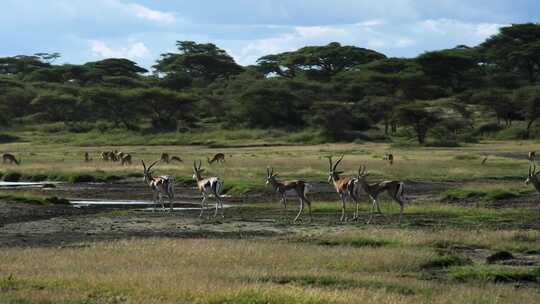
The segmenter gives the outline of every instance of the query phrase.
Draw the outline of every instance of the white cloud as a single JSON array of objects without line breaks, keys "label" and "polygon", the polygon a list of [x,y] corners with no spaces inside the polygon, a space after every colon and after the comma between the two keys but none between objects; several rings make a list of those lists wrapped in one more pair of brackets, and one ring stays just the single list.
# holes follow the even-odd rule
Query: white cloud
[{"label": "white cloud", "polygon": [[322,37],[329,36],[333,36],[337,38],[340,36],[343,36],[349,34],[349,32],[347,29],[338,27],[330,26],[312,26],[308,27],[300,26],[295,28],[295,30],[300,36],[308,38]]},{"label": "white cloud", "polygon": [[166,12],[162,12],[157,10],[153,10],[141,5],[133,3],[126,5],[137,17],[148,20],[153,21],[164,23],[172,23],[175,21],[175,17],[173,13]]},{"label": "white cloud", "polygon": [[144,58],[150,54],[149,50],[144,43],[140,42],[136,42],[126,47],[122,47],[115,49],[108,46],[105,42],[98,40],[91,40],[90,43],[92,52],[94,56],[104,58],[125,58],[133,60]]}]

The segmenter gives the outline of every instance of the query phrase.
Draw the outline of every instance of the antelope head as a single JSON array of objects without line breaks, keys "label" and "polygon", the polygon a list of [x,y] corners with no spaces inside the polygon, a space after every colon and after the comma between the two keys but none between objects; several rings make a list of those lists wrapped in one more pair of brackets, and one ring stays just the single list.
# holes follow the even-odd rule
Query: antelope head
[{"label": "antelope head", "polygon": [[155,161],[148,167],[147,168],[143,160],[141,160],[143,167],[144,172],[144,176],[143,180],[146,182],[150,181],[152,178],[153,171],[150,171],[154,165],[158,163],[159,161],[160,160]]},{"label": "antelope head", "polygon": [[359,167],[357,179],[359,180],[363,180],[365,177],[369,175],[369,172],[366,171],[366,166],[364,165],[362,165]]},{"label": "antelope head", "polygon": [[526,178],[525,183],[527,185],[532,182],[533,182],[533,179],[536,179],[538,174],[540,174],[540,171],[536,172],[536,166],[533,162],[533,164],[531,164],[529,168],[527,180]]},{"label": "antelope head", "polygon": [[198,180],[202,179],[201,174],[203,171],[204,173],[204,169],[201,169],[202,162],[199,159],[199,164],[197,165],[196,161],[194,161],[193,172],[194,172],[193,177],[193,179]]},{"label": "antelope head", "polygon": [[336,171],[337,167],[342,160],[344,156],[343,154],[339,159],[334,165],[332,161],[332,156],[325,156],[328,158],[329,162],[329,173],[328,182],[335,181],[339,179],[339,175],[343,173],[343,171]]},{"label": "antelope head", "polygon": [[275,177],[279,175],[277,174],[272,173],[274,172],[273,168],[269,169],[268,167],[267,169],[267,174],[266,181],[266,185],[272,184],[276,181],[275,178]]}]

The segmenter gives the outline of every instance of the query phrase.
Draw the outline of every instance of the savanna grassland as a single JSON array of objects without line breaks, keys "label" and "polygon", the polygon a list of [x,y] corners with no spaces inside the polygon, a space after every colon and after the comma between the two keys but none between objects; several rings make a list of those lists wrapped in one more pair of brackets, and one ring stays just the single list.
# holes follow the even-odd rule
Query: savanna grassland
[{"label": "savanna grassland", "polygon": [[[21,180],[40,179],[66,181],[55,189],[4,189],[0,196],[1,210],[22,209],[31,204],[36,215],[43,208],[64,208],[62,213],[4,221],[0,227],[0,303],[536,303],[540,295],[540,206],[537,192],[523,183],[529,165],[525,154],[538,146],[534,141],[490,141],[453,148],[400,147],[382,143],[301,145],[245,145],[216,147],[202,146],[145,146],[141,145],[88,147],[78,144],[38,143],[31,141],[1,145],[3,149],[23,158],[20,166],[1,165],[2,176]],[[191,170],[193,160],[201,159],[208,174],[223,176],[229,196],[224,219],[199,218],[197,209],[170,213],[110,208],[77,213],[63,212],[71,207],[45,198],[58,193],[68,198],[75,196],[78,188],[92,187],[103,198],[113,186],[126,187],[124,192],[110,192],[111,197],[127,199],[143,195],[150,200],[150,191],[142,185],[140,159],[157,160],[161,151],[180,156],[185,162],[157,165],[156,174],[174,174],[180,182],[176,192],[182,200],[197,203],[199,198],[186,195],[192,193]],[[362,194],[360,222],[338,223],[338,198],[326,182],[328,165],[324,156],[346,154],[342,164],[344,175],[355,174],[360,164],[365,164],[370,172],[369,182],[391,178],[405,181],[407,202],[403,223],[397,223],[398,205],[384,197],[381,206],[385,216],[377,215],[373,224],[366,225],[370,204]],[[298,202],[292,198],[286,211],[264,185],[266,166],[273,166],[282,178],[302,178],[317,186],[309,196],[313,199],[313,223],[306,212],[301,223],[292,224]],[[113,149],[128,152],[135,158],[131,166],[123,166],[98,160],[99,152]],[[205,158],[217,152],[226,153],[226,163],[209,166]],[[396,156],[394,166],[382,160],[383,155],[390,152]],[[94,161],[85,164],[82,156],[88,150]],[[348,211],[351,215],[353,205],[348,203]]]}]

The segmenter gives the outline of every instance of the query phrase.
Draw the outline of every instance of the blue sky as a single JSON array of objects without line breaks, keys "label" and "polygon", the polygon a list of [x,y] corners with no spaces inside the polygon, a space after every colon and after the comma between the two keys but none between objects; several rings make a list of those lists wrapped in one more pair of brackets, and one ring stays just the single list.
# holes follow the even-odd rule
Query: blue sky
[{"label": "blue sky", "polygon": [[82,63],[110,57],[122,57],[132,59],[148,69],[162,53],[174,51],[176,40],[193,40],[199,42],[212,42],[225,49],[242,65],[251,64],[258,58],[267,54],[293,50],[306,45],[321,45],[334,41],[377,50],[389,56],[412,57],[426,51],[452,47],[459,44],[476,45],[497,32],[499,27],[513,23],[532,22],[540,21],[540,0],[516,0],[512,1],[492,0],[380,0],[373,1],[351,0],[155,0],[1,0],[0,5],[0,57],[41,52],[60,52],[63,56],[57,63]]}]

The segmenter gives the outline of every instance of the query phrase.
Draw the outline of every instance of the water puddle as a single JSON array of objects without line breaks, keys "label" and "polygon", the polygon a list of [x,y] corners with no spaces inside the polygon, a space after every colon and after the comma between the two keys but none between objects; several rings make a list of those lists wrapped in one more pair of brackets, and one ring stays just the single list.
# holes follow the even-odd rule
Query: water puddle
[{"label": "water puddle", "polygon": [[[136,208],[143,211],[162,211],[161,205],[155,205],[152,201],[134,200],[88,200],[70,200],[71,204],[75,207],[96,207],[100,206],[107,207],[119,207]],[[173,211],[194,210],[200,210],[200,204],[188,202],[180,202],[176,201],[173,207]],[[204,209],[215,209],[215,204],[210,204]],[[167,212],[169,210],[169,206],[168,202],[164,204]],[[228,208],[232,206],[225,204],[224,203],[223,208]]]},{"label": "water puddle", "polygon": [[0,187],[5,188],[24,187],[42,187],[46,185],[54,185],[62,183],[60,182],[52,182],[48,181],[38,182],[18,182],[0,181]]}]

